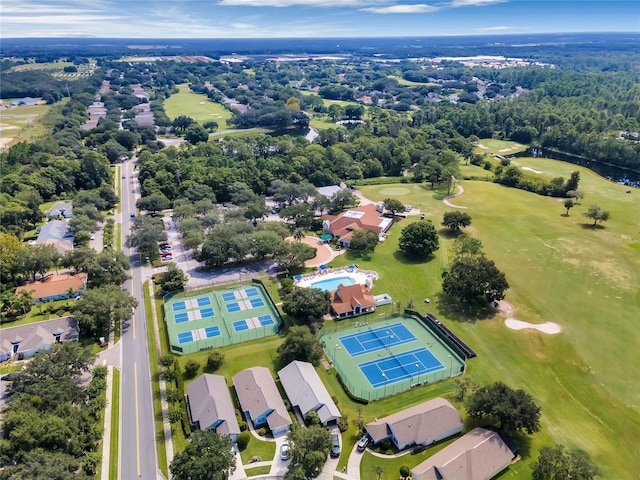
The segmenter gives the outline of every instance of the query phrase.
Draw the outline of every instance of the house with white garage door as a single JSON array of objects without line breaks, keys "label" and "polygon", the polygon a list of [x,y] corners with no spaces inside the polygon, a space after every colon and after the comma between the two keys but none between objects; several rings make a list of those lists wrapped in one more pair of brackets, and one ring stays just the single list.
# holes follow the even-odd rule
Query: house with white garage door
[{"label": "house with white garage door", "polygon": [[337,425],[341,418],[341,414],[312,364],[307,362],[297,361],[293,361],[277,373],[281,383],[293,407],[299,410],[303,417],[307,417],[310,412],[315,412],[318,416],[322,425],[327,426]]},{"label": "house with white garage door", "polygon": [[222,435],[229,435],[234,443],[241,431],[237,421],[235,410],[227,384],[224,376],[208,374],[203,374],[187,386],[187,403],[190,421],[197,429],[210,430]]}]

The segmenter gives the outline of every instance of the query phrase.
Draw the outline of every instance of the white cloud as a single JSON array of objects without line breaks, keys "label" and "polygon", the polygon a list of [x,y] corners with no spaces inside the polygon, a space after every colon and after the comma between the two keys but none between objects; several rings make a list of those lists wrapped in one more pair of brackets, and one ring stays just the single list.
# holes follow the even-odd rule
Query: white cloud
[{"label": "white cloud", "polygon": [[502,3],[504,3],[508,0],[452,0],[450,6],[454,7],[477,6],[481,6]]},{"label": "white cloud", "polygon": [[56,24],[73,25],[97,23],[101,24],[105,22],[122,20],[128,18],[123,16],[82,15],[55,15],[51,16],[13,16],[3,19],[3,22],[14,24],[43,24],[47,25]]},{"label": "white cloud", "polygon": [[531,28],[532,27],[524,26],[496,26],[492,27],[489,27],[477,28],[476,31],[490,32],[495,31],[511,31],[526,30],[530,30]]},{"label": "white cloud", "polygon": [[433,12],[440,9],[437,7],[426,4],[406,4],[404,5],[395,5],[379,7],[369,7],[359,9],[362,11],[381,14],[404,14],[427,13]]},{"label": "white cloud", "polygon": [[235,22],[233,23],[231,23],[231,27],[238,29],[243,29],[254,28],[255,26],[251,24],[247,23]]},{"label": "white cloud", "polygon": [[262,7],[287,7],[296,6],[319,7],[362,7],[374,5],[384,5],[390,3],[389,0],[313,0],[220,0],[216,5],[227,6],[239,6]]}]

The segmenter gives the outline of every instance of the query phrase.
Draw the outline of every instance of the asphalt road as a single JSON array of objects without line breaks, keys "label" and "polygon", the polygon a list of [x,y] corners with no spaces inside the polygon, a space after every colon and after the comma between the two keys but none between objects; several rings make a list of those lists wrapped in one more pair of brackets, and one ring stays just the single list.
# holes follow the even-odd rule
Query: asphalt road
[{"label": "asphalt road", "polygon": [[122,250],[128,257],[132,265],[131,278],[124,286],[139,302],[132,318],[122,324],[121,351],[122,358],[120,412],[119,472],[118,479],[155,479],[162,478],[157,467],[157,460],[150,370],[144,302],[142,283],[142,270],[139,256],[135,250],[126,247],[125,243],[133,220],[130,216],[130,212],[135,212],[135,202],[139,194],[139,185],[134,171],[135,157],[122,164],[122,191],[121,206]]}]

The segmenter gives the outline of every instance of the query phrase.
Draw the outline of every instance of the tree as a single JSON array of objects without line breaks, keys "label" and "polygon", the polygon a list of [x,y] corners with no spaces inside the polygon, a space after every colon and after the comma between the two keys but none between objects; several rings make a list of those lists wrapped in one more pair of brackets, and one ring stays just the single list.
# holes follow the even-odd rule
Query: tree
[{"label": "tree", "polygon": [[1,476],[2,480],[22,480],[26,479],[33,480],[90,480],[94,476],[89,476],[80,471],[80,462],[72,456],[64,453],[54,452],[48,452],[41,448],[38,448],[32,451],[26,452],[24,456],[16,466],[4,468]]},{"label": "tree", "polygon": [[540,450],[540,455],[537,461],[531,465],[533,480],[592,480],[600,475],[599,469],[597,467],[586,454],[575,451],[565,450],[564,445],[556,445],[553,447],[542,447]]},{"label": "tree", "polygon": [[602,222],[607,221],[610,217],[609,212],[602,210],[600,206],[595,204],[590,206],[584,214],[584,216],[595,221],[593,225],[595,227],[599,221]]},{"label": "tree", "polygon": [[410,224],[403,228],[399,242],[399,249],[409,256],[419,258],[425,258],[433,254],[439,247],[439,237],[434,225],[431,221],[418,221]]},{"label": "tree", "polygon": [[480,256],[484,255],[482,251],[482,243],[479,239],[475,238],[463,233],[456,238],[453,244],[452,249],[457,257],[469,257]]},{"label": "tree", "polygon": [[252,436],[250,432],[248,431],[242,431],[238,436],[236,440],[236,442],[237,446],[240,451],[244,451],[247,447],[250,442]]},{"label": "tree", "polygon": [[332,212],[340,212],[349,206],[356,204],[356,198],[354,194],[348,190],[341,190],[331,196],[329,203],[329,210]]},{"label": "tree", "polygon": [[309,227],[313,222],[315,212],[312,205],[304,203],[300,203],[291,205],[280,210],[279,215],[283,218],[292,222],[297,226],[302,227]]},{"label": "tree", "polygon": [[457,211],[449,211],[444,213],[443,218],[442,225],[444,226],[453,232],[459,232],[461,228],[469,226],[471,223],[471,218],[468,213],[455,210]]},{"label": "tree", "polygon": [[15,281],[15,277],[19,270],[20,264],[20,260],[23,249],[23,245],[16,236],[6,233],[0,232],[0,278],[4,280],[8,277],[13,281]]},{"label": "tree", "polygon": [[374,251],[379,242],[378,234],[375,232],[361,229],[357,229],[353,231],[351,240],[349,246],[350,250],[362,252],[369,253]]},{"label": "tree", "polygon": [[194,119],[184,115],[182,115],[175,118],[172,123],[173,128],[178,132],[185,132],[188,127],[194,123]]},{"label": "tree", "polygon": [[139,198],[136,203],[136,207],[141,210],[147,211],[155,214],[160,211],[166,209],[170,207],[170,203],[167,197],[162,194],[158,194],[154,193],[154,194]]},{"label": "tree", "polygon": [[176,265],[174,263],[170,263],[167,270],[159,276],[159,284],[163,291],[168,292],[179,290],[183,289],[185,284],[188,280],[188,276]]},{"label": "tree", "polygon": [[207,142],[208,140],[209,133],[202,125],[195,123],[186,128],[184,137],[186,141],[194,145],[200,142]]},{"label": "tree", "polygon": [[235,457],[232,450],[232,443],[230,437],[226,435],[220,435],[209,430],[199,431],[194,432],[191,443],[181,452],[175,455],[170,467],[173,480],[227,480],[235,470]]},{"label": "tree", "polygon": [[570,191],[576,191],[578,188],[580,178],[580,174],[579,171],[573,171],[571,174],[570,178],[566,183],[564,187],[565,191],[565,192]]},{"label": "tree", "polygon": [[569,216],[569,210],[574,207],[574,203],[572,199],[568,199],[564,201],[564,206],[566,210],[566,216]]},{"label": "tree", "polygon": [[307,428],[294,424],[288,436],[290,446],[290,456],[291,460],[287,471],[285,475],[285,480],[300,480],[306,478],[316,478],[322,469],[331,448],[331,435],[329,431],[323,427],[319,426],[312,426]]},{"label": "tree", "polygon": [[185,376],[188,378],[193,378],[197,373],[200,367],[200,364],[196,361],[192,359],[191,359],[186,362],[184,369],[185,371]]},{"label": "tree", "polygon": [[218,350],[213,350],[207,357],[207,371],[213,372],[219,369],[222,365],[224,361],[224,355]]},{"label": "tree", "polygon": [[138,303],[137,300],[117,285],[110,284],[86,290],[75,306],[73,314],[78,321],[82,330],[95,336],[108,336],[116,321],[130,317],[132,313],[132,309],[136,307]]},{"label": "tree", "polygon": [[389,211],[394,219],[397,213],[404,211],[404,206],[399,200],[395,199],[388,198],[383,201],[383,205],[384,209]]},{"label": "tree", "polygon": [[305,235],[303,230],[298,228],[299,229],[295,229],[293,233],[293,237],[297,242],[301,242]]},{"label": "tree", "polygon": [[212,132],[219,128],[219,124],[217,122],[213,121],[207,121],[203,123],[203,127],[207,129],[210,132]]},{"label": "tree", "polygon": [[531,396],[523,390],[514,390],[501,382],[497,382],[491,385],[478,388],[467,398],[466,408],[469,415],[473,418],[479,418],[498,421],[498,427],[510,431],[523,430],[530,434],[537,432],[540,428],[540,408],[534,402]]},{"label": "tree", "polygon": [[494,262],[482,256],[462,257],[455,260],[448,272],[443,272],[443,282],[442,286],[444,293],[462,302],[472,304],[481,304],[485,302],[495,302],[504,298],[504,292],[510,287],[504,273],[497,269]]},{"label": "tree", "polygon": [[163,222],[160,218],[155,218],[147,216],[139,216],[134,219],[131,235],[127,238],[127,246],[134,247],[141,253],[147,253],[157,248],[158,242],[167,240],[167,236]]},{"label": "tree", "polygon": [[285,296],[282,307],[284,312],[299,321],[306,323],[309,318],[318,319],[326,315],[329,311],[331,301],[329,292],[320,289],[295,287],[289,294]]},{"label": "tree", "polygon": [[294,360],[305,361],[317,366],[322,358],[322,346],[318,340],[310,331],[309,326],[304,325],[300,326],[292,326],[289,330],[289,332],[284,341],[277,349],[278,356],[276,362],[279,368],[283,368]]},{"label": "tree", "polygon": [[317,249],[304,243],[285,243],[282,244],[282,248],[276,254],[275,259],[280,268],[290,271],[294,271],[304,267],[304,262],[313,258],[316,256]]},{"label": "tree", "polygon": [[97,255],[87,255],[88,262],[85,264],[84,269],[88,274],[88,286],[91,288],[98,286],[109,284],[120,285],[128,278],[128,271],[130,268],[130,264],[124,253],[110,249],[105,249]]},{"label": "tree", "polygon": [[25,272],[33,274],[33,281],[37,280],[35,275],[39,273],[42,278],[49,271],[58,263],[60,257],[59,254],[53,245],[45,244],[37,244],[35,245],[29,245],[21,250],[22,254],[21,261],[22,267]]}]

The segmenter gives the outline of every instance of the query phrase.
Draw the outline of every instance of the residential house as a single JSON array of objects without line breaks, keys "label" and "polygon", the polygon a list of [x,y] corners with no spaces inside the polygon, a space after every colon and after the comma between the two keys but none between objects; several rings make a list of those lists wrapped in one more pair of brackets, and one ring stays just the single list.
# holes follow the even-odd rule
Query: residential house
[{"label": "residential house", "polygon": [[365,429],[375,445],[386,439],[390,439],[399,450],[415,445],[426,446],[460,433],[463,427],[463,421],[459,413],[446,399],[436,398],[366,424]]},{"label": "residential house", "polygon": [[299,410],[303,417],[306,418],[310,412],[315,412],[323,426],[337,425],[341,418],[341,414],[312,364],[307,362],[297,361],[293,361],[278,372],[278,376],[283,387],[293,407]]},{"label": "residential house", "polygon": [[265,367],[253,367],[241,371],[233,377],[233,383],[245,418],[253,424],[254,428],[267,427],[273,436],[287,432],[292,424],[291,419],[269,370]]},{"label": "residential house", "polygon": [[331,292],[331,301],[330,310],[333,316],[339,319],[352,317],[368,313],[375,311],[376,306],[376,302],[371,292],[363,285],[357,284],[346,286],[340,283],[337,290]]},{"label": "residential house", "polygon": [[331,198],[334,195],[342,191],[344,189],[337,185],[329,185],[331,186],[318,187],[316,188],[317,192],[327,198]]},{"label": "residential house", "polygon": [[370,204],[350,209],[336,216],[330,215],[323,215],[323,230],[337,238],[344,248],[348,248],[351,241],[353,231],[360,229],[374,232],[380,235],[388,231],[392,223],[392,219],[383,216],[381,207],[374,204]]},{"label": "residential house", "polygon": [[187,404],[190,420],[197,430],[211,430],[219,434],[230,436],[234,443],[241,432],[236,418],[234,406],[224,376],[208,374],[203,374],[187,386]]},{"label": "residential house", "polygon": [[25,357],[33,356],[38,351],[50,349],[54,343],[78,340],[79,336],[79,329],[77,321],[68,316],[14,327],[3,328],[0,338],[0,361],[4,361],[9,359],[18,354],[22,354]]},{"label": "residential house", "polygon": [[75,275],[62,274],[60,275],[48,275],[42,281],[30,282],[16,288],[15,294],[18,295],[23,291],[30,292],[34,300],[34,303],[38,303],[73,298],[77,297],[83,294],[86,288],[88,276],[87,273],[82,272]]},{"label": "residential house", "polygon": [[60,220],[50,220],[42,226],[35,242],[37,244],[52,244],[61,255],[68,251],[73,249],[73,245],[74,237],[73,233],[69,230],[69,226],[67,222]]},{"label": "residential house", "polygon": [[494,431],[481,428],[475,428],[457,440],[415,467],[411,470],[414,480],[488,480],[494,477],[504,470],[513,462],[515,455],[498,433]]},{"label": "residential house", "polygon": [[72,218],[73,205],[69,202],[57,202],[46,212],[48,217],[53,218],[58,218],[63,217],[64,219],[68,219]]}]

